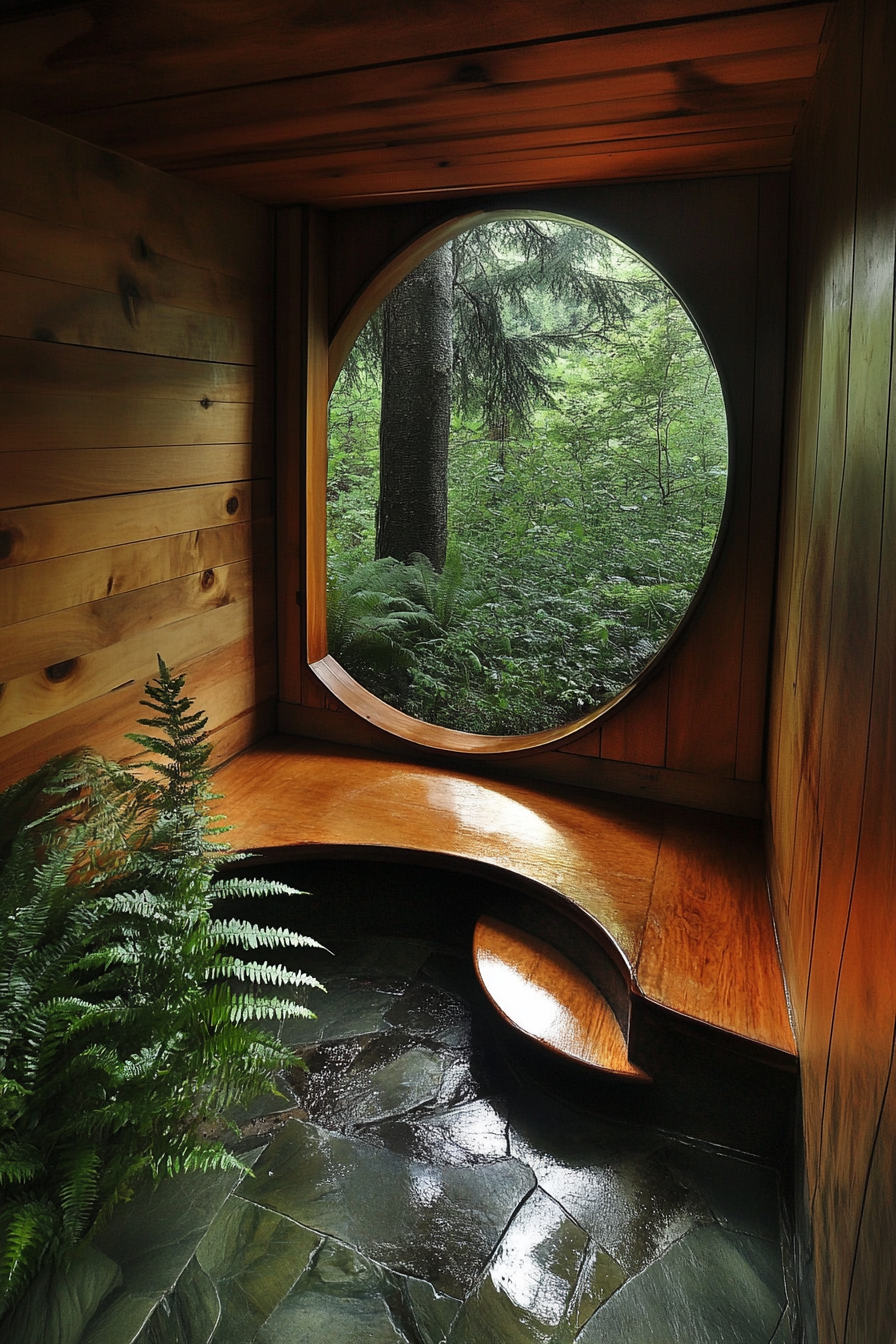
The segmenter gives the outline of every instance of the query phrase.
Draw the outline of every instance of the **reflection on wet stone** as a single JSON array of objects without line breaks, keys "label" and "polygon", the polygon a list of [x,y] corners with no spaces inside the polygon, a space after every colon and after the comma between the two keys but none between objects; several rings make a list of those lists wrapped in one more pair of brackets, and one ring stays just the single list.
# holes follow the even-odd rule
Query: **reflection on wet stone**
[{"label": "reflection on wet stone", "polygon": [[486,1271],[461,1310],[448,1339],[448,1344],[521,1344],[525,1341],[570,1341],[575,1326],[569,1312],[589,1240],[586,1235],[551,1198],[537,1189],[517,1212]]},{"label": "reflection on wet stone", "polygon": [[576,1297],[575,1330],[581,1329],[599,1307],[625,1282],[626,1273],[610,1254],[601,1247],[592,1243],[581,1272]]},{"label": "reflection on wet stone", "polygon": [[425,1037],[441,1045],[462,1048],[470,1043],[470,1012],[468,1007],[457,998],[436,985],[419,983],[410,987],[402,997],[385,1015],[389,1023],[414,1035]]},{"label": "reflection on wet stone", "polygon": [[363,1142],[335,1135],[312,1125],[290,1120],[255,1167],[259,1175],[247,1197],[316,1230],[336,1236],[397,1271],[426,1279],[441,1292],[461,1297],[471,1287],[521,1199],[533,1188],[534,1180],[526,1167],[512,1160],[466,1168],[439,1167],[409,1161]]},{"label": "reflection on wet stone", "polygon": [[479,1099],[433,1114],[417,1115],[412,1118],[388,1120],[362,1128],[361,1135],[366,1141],[381,1145],[394,1152],[417,1161],[449,1166],[460,1166],[500,1160],[509,1156],[506,1118],[487,1099]]},{"label": "reflection on wet stone", "polygon": [[314,1024],[299,1021],[286,1029],[309,1070],[291,1069],[281,1098],[268,1093],[237,1115],[245,1137],[235,1143],[256,1174],[216,1173],[167,1181],[120,1208],[94,1245],[101,1274],[85,1286],[66,1282],[62,1296],[81,1314],[70,1339],[46,1330],[17,1344],[226,1344],[579,1344],[794,1344],[783,1288],[776,1173],[767,1167],[652,1129],[601,1118],[517,1079],[495,1046],[469,960],[420,942],[377,938],[357,943],[328,963],[330,991]]},{"label": "reflection on wet stone", "polygon": [[342,1042],[320,1045],[307,1054],[308,1073],[293,1072],[290,1080],[311,1120],[326,1127],[347,1131],[376,1120],[402,1114],[426,1103],[435,1101],[445,1089],[455,1061],[395,1034],[384,1038],[375,1037],[363,1042]]},{"label": "reflection on wet stone", "polygon": [[619,1158],[601,1165],[599,1148],[588,1161],[587,1147],[564,1153],[565,1161],[530,1147],[511,1132],[511,1152],[534,1170],[540,1186],[552,1195],[630,1274],[637,1273],[694,1226],[712,1219],[701,1197],[685,1186],[655,1157]]}]

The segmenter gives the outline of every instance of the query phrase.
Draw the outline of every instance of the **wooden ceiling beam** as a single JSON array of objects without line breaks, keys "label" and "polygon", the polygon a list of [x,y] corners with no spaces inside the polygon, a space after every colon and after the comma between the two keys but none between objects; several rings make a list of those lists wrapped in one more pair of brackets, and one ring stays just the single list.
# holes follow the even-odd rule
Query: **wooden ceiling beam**
[{"label": "wooden ceiling beam", "polygon": [[504,154],[489,163],[439,167],[430,161],[408,168],[350,174],[323,171],[317,176],[309,175],[301,160],[283,163],[215,167],[192,172],[189,177],[275,205],[301,201],[333,209],[357,205],[381,204],[411,199],[434,199],[493,192],[619,180],[714,175],[783,169],[790,165],[793,124],[777,127],[777,134],[754,134],[744,141],[736,132],[709,137],[655,137],[648,143],[621,141],[585,151],[571,147],[566,155],[553,148],[547,155],[527,150],[513,157]]},{"label": "wooden ceiling beam", "polygon": [[152,98],[160,98],[436,57],[449,53],[462,57],[524,44],[551,42],[581,35],[630,35],[632,41],[681,20],[700,21],[731,12],[761,21],[769,10],[793,15],[815,6],[790,2],[771,7],[766,0],[741,0],[727,5],[719,0],[589,0],[492,0],[488,5],[473,0],[335,0],[259,0],[157,0],[147,6],[113,0],[84,0],[83,4],[4,24],[0,69],[4,105],[36,118]]},{"label": "wooden ceiling beam", "polygon": [[788,165],[793,135],[824,49],[830,2],[747,3],[728,11],[703,0],[495,0],[481,15],[468,0],[344,0],[258,0],[159,0],[146,12],[114,0],[85,0],[84,5],[4,28],[19,39],[0,54],[15,107],[82,138],[157,167],[273,204],[308,202],[329,205],[387,200],[567,182],[776,168]]},{"label": "wooden ceiling beam", "polygon": [[280,118],[266,119],[248,103],[241,124],[232,110],[229,122],[202,106],[167,108],[143,104],[106,131],[94,115],[87,125],[81,117],[64,128],[90,141],[103,134],[105,143],[171,172],[210,164],[219,154],[234,162],[239,154],[273,159],[311,153],[327,144],[333,147],[404,138],[413,133],[444,138],[480,129],[484,135],[512,125],[550,124],[585,125],[665,113],[671,116],[749,105],[764,97],[771,103],[781,102],[781,90],[789,85],[800,100],[806,99],[818,60],[818,47],[804,46],[693,62],[686,70],[665,65],[619,71],[595,77],[504,86],[427,99],[398,97],[350,106],[321,104],[305,113],[284,106]]}]

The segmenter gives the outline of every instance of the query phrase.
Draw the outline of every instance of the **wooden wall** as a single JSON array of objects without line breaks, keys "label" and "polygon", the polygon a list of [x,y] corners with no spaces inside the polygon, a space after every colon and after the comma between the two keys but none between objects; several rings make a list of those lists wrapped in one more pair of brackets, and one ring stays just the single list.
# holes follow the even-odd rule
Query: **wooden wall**
[{"label": "wooden wall", "polygon": [[188,690],[208,713],[218,755],[229,755],[271,728],[276,687],[273,594],[272,462],[267,375],[260,362],[270,345],[270,221],[263,207],[183,182],[11,114],[3,114],[0,215],[0,369],[0,786],[25,773],[50,755],[86,742],[116,757],[135,750],[122,736],[133,728],[144,681],[154,673],[157,652],[175,669],[189,672]]},{"label": "wooden wall", "polygon": [[813,1227],[819,1330],[823,1344],[890,1344],[896,1336],[896,874],[896,408],[893,379],[894,274],[896,270],[896,9],[888,0],[840,0],[834,39],[799,145],[794,178],[793,295],[777,648],[774,668],[769,772],[771,844],[774,896],[802,1058],[808,1206]]},{"label": "wooden wall", "polygon": [[[717,359],[728,402],[732,440],[731,508],[719,561],[682,637],[640,689],[578,738],[519,760],[489,758],[486,764],[541,777],[749,815],[761,815],[783,382],[788,183],[782,174],[678,182],[626,184],[478,198],[468,203],[471,209],[541,210],[591,222],[623,239],[662,272],[687,303]],[[458,206],[439,202],[332,212],[320,220],[329,237],[329,333],[332,337],[357,296],[381,267],[416,238],[458,214]],[[299,695],[281,676],[281,724],[290,731],[395,749],[395,743],[328,697],[306,675]],[[289,582],[283,611],[296,613],[293,582]]]}]

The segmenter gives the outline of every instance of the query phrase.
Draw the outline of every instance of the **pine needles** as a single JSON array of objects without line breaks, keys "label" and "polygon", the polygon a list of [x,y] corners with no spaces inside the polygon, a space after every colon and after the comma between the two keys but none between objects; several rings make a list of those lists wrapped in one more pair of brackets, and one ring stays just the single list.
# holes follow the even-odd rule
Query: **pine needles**
[{"label": "pine needles", "polygon": [[178,1171],[242,1166],[222,1142],[200,1137],[209,1120],[271,1088],[274,1073],[296,1060],[263,1023],[310,1014],[300,998],[319,983],[305,974],[240,956],[240,952],[319,945],[295,932],[212,917],[216,898],[296,894],[282,884],[230,877],[214,886],[213,877],[227,850],[219,818],[208,815],[212,794],[205,718],[182,693],[185,678],[172,676],[160,658],[158,679],[146,686],[149,717],[138,722],[151,732],[130,735],[151,755],[137,771],[124,768],[85,750],[54,761],[0,796],[0,1316],[14,1304],[43,1263],[74,1247],[142,1177],[158,1178]]}]

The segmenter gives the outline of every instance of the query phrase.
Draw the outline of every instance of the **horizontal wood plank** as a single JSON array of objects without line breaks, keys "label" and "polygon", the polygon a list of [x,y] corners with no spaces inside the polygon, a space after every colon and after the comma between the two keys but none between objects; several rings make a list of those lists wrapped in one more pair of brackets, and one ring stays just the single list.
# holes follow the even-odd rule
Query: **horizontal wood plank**
[{"label": "horizontal wood plank", "polygon": [[69,283],[120,295],[125,284],[154,302],[191,311],[233,318],[251,325],[258,306],[259,296],[253,284],[207,264],[190,264],[156,253],[142,235],[128,241],[101,232],[78,229],[7,211],[0,211],[0,270]]},{"label": "horizontal wood plank", "polygon": [[[409,21],[407,13],[391,4],[336,3],[303,17],[300,41],[293,11],[271,8],[261,26],[250,9],[217,7],[211,23],[203,0],[184,0],[180,3],[109,10],[89,17],[82,10],[45,14],[9,26],[9,102],[31,116],[106,105],[118,113],[121,104],[144,98],[170,97],[196,90],[230,88],[397,62],[407,63],[456,51],[459,65],[468,54],[515,44],[533,45],[588,33],[610,40],[620,29],[649,39],[651,25],[667,25],[676,19],[712,21],[719,9],[717,0],[598,0],[584,10],[579,0],[502,0],[485,7],[470,0],[432,0]],[[768,8],[761,0],[742,0],[738,7],[745,25],[762,28],[764,15],[749,16],[749,10]],[[75,58],[56,62],[48,58],[62,48]]]},{"label": "horizontal wood plank", "polygon": [[0,377],[5,387],[19,392],[44,396],[78,396],[88,387],[91,397],[135,398],[145,402],[158,399],[180,402],[252,402],[255,395],[256,372],[251,366],[180,359],[0,336]]},{"label": "horizontal wood plank", "polygon": [[[317,109],[300,118],[290,106],[278,120],[226,128],[213,124],[205,132],[189,126],[157,143],[156,152],[163,157],[167,171],[180,172],[205,166],[276,160],[303,155],[374,154],[384,143],[391,146],[448,142],[455,148],[481,137],[505,136],[509,145],[535,132],[570,130],[606,141],[616,126],[622,136],[634,136],[643,122],[664,120],[685,124],[703,116],[709,126],[768,121],[776,109],[786,109],[785,116],[797,116],[809,95],[818,54],[815,47],[778,54],[771,70],[767,58],[757,70],[758,57],[741,57],[706,63],[699,73],[706,87],[697,94],[681,89],[680,80],[667,67],[581,78],[570,82],[490,88],[471,93],[458,89],[442,102],[428,97],[417,106],[406,101]],[[140,152],[153,153],[148,144]]]},{"label": "horizontal wood plank", "polygon": [[254,202],[203,189],[80,140],[62,136],[52,128],[8,111],[0,111],[0,209],[40,220],[122,239],[128,247],[139,246],[139,239],[153,252],[200,267],[214,267],[258,285],[267,284],[270,264],[270,236],[266,212]]},{"label": "horizontal wood plank", "polygon": [[767,73],[760,63],[769,53],[773,64],[780,50],[812,51],[812,68],[793,63],[803,73],[814,73],[820,36],[828,6],[816,5],[769,12],[745,22],[743,16],[708,19],[700,23],[582,37],[541,45],[502,45],[501,49],[478,53],[468,48],[462,56],[452,55],[385,68],[370,68],[203,93],[117,108],[113,121],[104,110],[57,119],[62,129],[168,166],[163,147],[176,148],[179,137],[195,135],[197,128],[221,128],[217,143],[238,144],[240,126],[265,124],[285,115],[311,114],[310,135],[340,128],[322,121],[324,111],[376,104],[384,111],[410,104],[409,112],[425,115],[453,100],[460,108],[498,102],[504,90],[530,85],[555,85],[555,102],[563,103],[559,86],[621,71],[665,68],[667,87],[680,87],[686,92],[707,87],[700,63],[734,57],[758,57],[754,82],[768,82],[782,77],[780,60]]},{"label": "horizontal wood plank", "polygon": [[404,170],[378,173],[361,164],[357,173],[336,176],[323,170],[310,174],[300,159],[289,159],[274,165],[254,164],[215,167],[190,172],[191,179],[241,190],[271,204],[304,200],[327,209],[412,199],[439,199],[485,191],[498,191],[580,183],[595,184],[623,179],[647,180],[708,175],[714,176],[788,168],[793,150],[789,134],[727,142],[723,139],[682,145],[671,134],[650,147],[628,141],[616,148],[606,145],[592,152],[573,147],[570,153],[520,154],[518,162],[508,162],[502,155],[495,162],[443,167],[439,161]]},{"label": "horizontal wood plank", "polygon": [[132,493],[161,487],[176,488],[267,476],[272,473],[271,457],[247,442],[176,447],[76,449],[70,452],[11,452],[0,457],[4,473],[0,486],[0,508],[10,509],[44,503]]},{"label": "horizontal wood plank", "polygon": [[239,523],[110,547],[7,568],[0,568],[0,627],[6,626],[127,592],[249,559],[253,553],[269,551],[271,543],[271,520],[254,523]]},{"label": "horizontal wood plank", "polygon": [[521,126],[521,117],[512,115],[503,129],[480,120],[461,132],[451,121],[431,128],[413,128],[357,139],[346,137],[342,142],[291,146],[285,154],[228,152],[195,162],[189,160],[171,167],[188,172],[207,167],[246,165],[265,162],[272,171],[282,158],[299,158],[311,181],[324,173],[334,176],[403,171],[425,164],[429,169],[473,167],[496,160],[516,161],[528,155],[566,157],[584,153],[612,153],[623,147],[654,148],[660,144],[684,145],[716,142],[735,143],[740,140],[792,134],[802,106],[795,100],[713,111],[685,110],[658,113],[641,108],[633,119],[608,113],[604,120],[571,114],[545,124],[537,117],[533,126]]},{"label": "horizontal wood plank", "polygon": [[123,281],[121,294],[116,295],[100,290],[0,271],[0,335],[191,359],[251,364],[256,358],[252,327],[238,320],[153,302],[128,280]]},{"label": "horizontal wood plank", "polygon": [[[253,407],[248,403],[188,400],[97,397],[90,393],[49,396],[44,394],[0,392],[0,452],[27,453],[59,450],[202,444],[247,444],[252,438]],[[6,470],[15,470],[14,463],[5,463]]]},{"label": "horizontal wood plank", "polygon": [[[144,682],[158,670],[153,666],[141,678],[63,712],[3,737],[0,755],[0,787],[5,787],[41,766],[50,757],[87,745],[115,760],[133,758],[139,750],[125,737],[128,732],[138,731],[137,719],[146,715],[139,702],[145,697]],[[225,759],[237,742],[244,746],[254,723],[234,727],[234,720],[241,715],[251,715],[256,705],[267,705],[275,684],[275,669],[272,664],[257,661],[255,641],[245,637],[223,647],[171,665],[174,672],[187,674],[185,690],[208,717],[211,732],[222,726],[219,760]],[[262,713],[259,724],[266,722]]]},{"label": "horizontal wood plank", "polygon": [[271,514],[271,491],[268,482],[239,481],[226,484],[162,490],[0,511],[0,565],[19,565],[100,548],[222,526]]},{"label": "horizontal wood plank", "polygon": [[96,650],[59,667],[28,674],[6,683],[0,703],[0,736],[12,733],[104,695],[127,682],[142,682],[154,674],[159,655],[171,666],[197,657],[251,634],[253,627],[251,602],[242,600],[191,616],[171,624],[143,630],[108,647]]},{"label": "horizontal wood plank", "polygon": [[251,595],[252,566],[248,560],[118,594],[31,619],[5,628],[0,649],[0,682],[8,683],[27,675],[80,658],[143,632],[153,630],[235,602],[245,602]]}]

